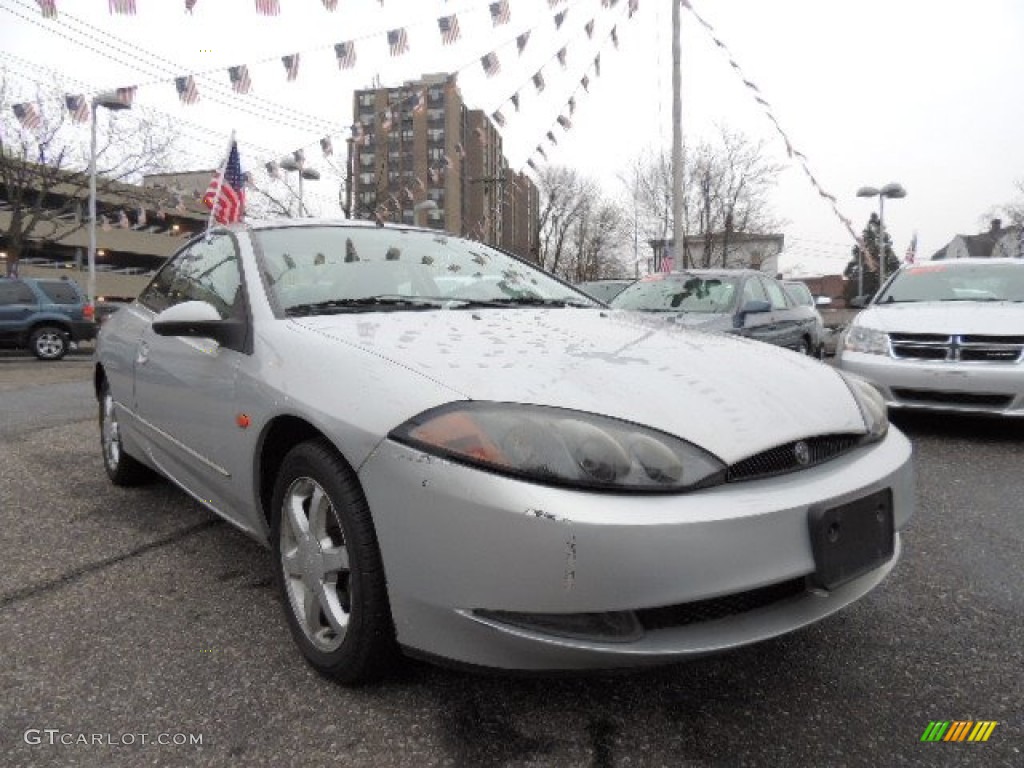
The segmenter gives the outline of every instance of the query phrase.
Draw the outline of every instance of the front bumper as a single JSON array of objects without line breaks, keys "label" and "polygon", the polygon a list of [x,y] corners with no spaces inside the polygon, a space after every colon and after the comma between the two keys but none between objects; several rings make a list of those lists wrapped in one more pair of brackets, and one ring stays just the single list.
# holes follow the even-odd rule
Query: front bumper
[{"label": "front bumper", "polygon": [[[863,596],[883,580],[899,558],[899,536],[894,557],[872,571],[829,592],[799,586],[816,571],[808,527],[808,511],[813,505],[840,505],[888,487],[892,490],[895,529],[900,530],[912,515],[915,501],[910,443],[894,428],[885,440],[807,470],[763,480],[736,483],[689,494],[657,496],[587,493],[524,483],[430,457],[402,445],[385,442],[360,470],[382,551],[398,641],[408,649],[469,664],[519,670],[606,668],[665,662],[733,648],[783,634],[819,620]],[[679,607],[716,598],[742,598],[771,585],[794,585],[800,588],[781,599],[706,621],[660,622],[629,638],[568,636],[496,620],[495,612],[566,615],[640,612],[654,608],[662,618]]]},{"label": "front bumper", "polygon": [[868,379],[879,389],[889,407],[894,409],[925,410],[1020,417],[1024,417],[1024,363],[1004,363],[953,362],[898,359],[888,356],[841,350],[837,367]]}]

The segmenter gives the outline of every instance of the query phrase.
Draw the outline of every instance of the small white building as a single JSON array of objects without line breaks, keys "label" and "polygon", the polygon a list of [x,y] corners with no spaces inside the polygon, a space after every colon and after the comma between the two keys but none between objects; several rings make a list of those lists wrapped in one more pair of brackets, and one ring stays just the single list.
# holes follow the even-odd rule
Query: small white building
[{"label": "small white building", "polygon": [[976,235],[955,235],[951,242],[931,256],[933,260],[968,258],[968,257],[981,258],[999,257],[1004,258],[1024,258],[1021,246],[1020,226],[1003,227],[1000,219],[993,219],[987,232]]},{"label": "small white building", "polygon": [[[774,276],[778,271],[778,258],[784,247],[784,234],[751,234],[732,232],[713,234],[709,239],[702,236],[688,236],[684,238],[684,259],[682,265],[673,259],[672,268],[677,271],[682,267],[700,268],[755,269]],[[674,240],[650,240],[649,244],[654,252],[648,267],[650,272],[663,271],[664,257],[674,255]],[[704,257],[709,245],[711,253],[710,264]]]}]

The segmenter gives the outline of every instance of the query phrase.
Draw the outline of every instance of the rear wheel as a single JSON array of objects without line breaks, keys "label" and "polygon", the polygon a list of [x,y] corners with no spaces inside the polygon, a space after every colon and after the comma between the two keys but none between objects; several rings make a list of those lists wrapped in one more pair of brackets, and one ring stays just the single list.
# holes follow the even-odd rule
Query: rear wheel
[{"label": "rear wheel", "polygon": [[108,383],[104,381],[101,388],[99,408],[99,424],[104,468],[111,482],[118,486],[129,486],[138,485],[153,481],[157,477],[152,470],[126,453],[123,448],[120,427],[114,402]]},{"label": "rear wheel", "polygon": [[272,505],[272,532],[275,572],[292,636],[309,663],[320,673],[351,685],[373,681],[383,676],[397,655],[383,566],[368,505],[352,470],[342,461],[327,442],[318,440],[299,444],[286,455],[275,484]]},{"label": "rear wheel", "polygon": [[67,331],[55,326],[42,326],[32,331],[29,338],[29,347],[33,354],[41,360],[50,360],[54,361],[62,359],[66,354],[69,348],[69,340]]}]

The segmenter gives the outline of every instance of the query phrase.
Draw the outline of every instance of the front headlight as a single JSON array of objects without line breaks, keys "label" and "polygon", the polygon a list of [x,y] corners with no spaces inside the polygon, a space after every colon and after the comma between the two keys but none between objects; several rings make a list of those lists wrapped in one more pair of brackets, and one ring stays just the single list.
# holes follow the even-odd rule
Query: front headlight
[{"label": "front headlight", "polygon": [[456,403],[428,410],[392,431],[389,438],[423,451],[461,463],[534,482],[588,489],[675,492],[716,484],[724,479],[725,465],[712,454],[679,438],[642,426],[602,416],[559,408],[473,401]]},{"label": "front headlight", "polygon": [[887,355],[889,351],[887,333],[874,329],[854,324],[848,328],[845,335],[843,347],[845,351]]},{"label": "front headlight", "polygon": [[866,380],[850,373],[837,371],[844,380],[851,392],[862,414],[867,431],[868,440],[879,440],[885,437],[889,424],[887,406],[883,397],[876,387]]}]

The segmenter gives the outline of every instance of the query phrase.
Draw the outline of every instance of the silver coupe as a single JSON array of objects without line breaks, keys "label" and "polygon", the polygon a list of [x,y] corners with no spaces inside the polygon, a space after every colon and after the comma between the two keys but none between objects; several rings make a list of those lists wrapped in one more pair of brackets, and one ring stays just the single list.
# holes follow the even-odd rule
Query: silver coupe
[{"label": "silver coupe", "polygon": [[858,600],[880,584],[900,557],[900,534],[915,506],[911,446],[888,422],[884,401],[866,381],[758,341],[706,333],[605,307],[531,264],[483,244],[434,230],[366,223],[305,220],[218,228],[186,245],[163,266],[135,301],[109,318],[100,333],[94,362],[102,451],[106,473],[118,486],[138,483],[159,475],[270,548],[288,625],[302,654],[318,671],[352,685],[382,676],[403,652],[443,661],[511,670],[591,669],[671,662],[761,641],[811,624]]}]

